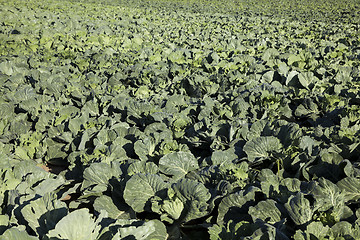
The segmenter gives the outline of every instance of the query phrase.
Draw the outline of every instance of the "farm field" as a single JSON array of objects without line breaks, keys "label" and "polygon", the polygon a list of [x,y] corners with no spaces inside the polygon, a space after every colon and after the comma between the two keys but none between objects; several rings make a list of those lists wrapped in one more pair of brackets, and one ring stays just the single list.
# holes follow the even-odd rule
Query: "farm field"
[{"label": "farm field", "polygon": [[114,240],[118,239],[149,240],[205,239],[218,240],[246,239],[309,240],[360,240],[360,0],[335,1],[211,0],[132,0],[128,1],[114,0],[68,1],[50,0],[0,1],[0,240]]}]

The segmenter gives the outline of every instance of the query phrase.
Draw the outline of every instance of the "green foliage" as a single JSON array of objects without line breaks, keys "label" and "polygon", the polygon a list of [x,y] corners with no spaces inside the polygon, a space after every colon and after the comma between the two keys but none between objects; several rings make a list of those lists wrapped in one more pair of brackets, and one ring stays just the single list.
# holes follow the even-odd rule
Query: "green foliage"
[{"label": "green foliage", "polygon": [[0,239],[165,239],[299,239],[360,239],[360,177],[360,111],[359,0],[296,1],[292,0],[230,0],[134,0],[10,1],[0,0],[0,172]]}]

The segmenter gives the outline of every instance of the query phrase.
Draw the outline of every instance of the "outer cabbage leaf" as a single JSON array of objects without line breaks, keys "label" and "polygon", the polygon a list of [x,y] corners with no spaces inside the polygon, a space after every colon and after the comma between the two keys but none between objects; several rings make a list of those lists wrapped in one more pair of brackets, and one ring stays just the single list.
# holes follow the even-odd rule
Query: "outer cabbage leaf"
[{"label": "outer cabbage leaf", "polygon": [[280,127],[279,131],[277,135],[284,147],[286,147],[290,146],[293,142],[295,140],[302,136],[302,133],[300,128],[298,124],[294,123],[290,123],[286,121],[281,120],[276,123],[279,123]]},{"label": "outer cabbage leaf", "polygon": [[191,171],[199,168],[198,162],[197,161],[193,154],[188,152],[173,152],[175,153],[170,153],[162,157],[159,161],[159,165],[160,171],[161,171],[166,174],[173,176],[174,180],[177,180],[183,177],[189,172]]},{"label": "outer cabbage leaf", "polygon": [[161,195],[161,191],[164,190],[168,187],[168,184],[163,181],[162,178],[157,175],[151,174],[144,174],[141,173],[134,175],[127,181],[123,196],[127,204],[132,207],[135,212],[141,212],[147,210],[149,206],[146,204],[150,204],[149,200],[154,196]]},{"label": "outer cabbage leaf", "polygon": [[66,160],[65,160],[68,155],[64,150],[65,148],[65,144],[53,142],[54,141],[47,141],[48,145],[47,153],[46,157],[46,161],[52,164],[57,165],[65,165],[67,164]]},{"label": "outer cabbage leaf", "polygon": [[266,223],[262,223],[261,225],[260,223],[260,228],[254,232],[251,236],[252,238],[250,239],[267,239],[286,240],[290,240],[288,236],[289,235],[286,230],[286,227],[283,225],[274,225],[276,226]]},{"label": "outer cabbage leaf", "polygon": [[146,137],[145,139],[136,141],[134,145],[134,150],[140,159],[141,160],[145,161],[148,160],[149,157],[153,156],[153,155],[155,151],[156,144],[155,140],[151,137]]},{"label": "outer cabbage leaf", "polygon": [[356,201],[360,199],[360,191],[359,193],[360,185],[360,179],[353,177],[347,177],[337,182],[336,184],[339,188],[340,189],[344,191],[346,201],[353,200],[351,201]]},{"label": "outer cabbage leaf", "polygon": [[164,224],[158,220],[150,220],[152,221],[144,222],[142,226],[135,227],[137,226],[124,227],[118,228],[118,232],[119,233],[114,236],[113,240],[119,239],[123,239],[129,236],[134,236],[135,239],[140,240],[163,239],[165,240],[167,237],[166,228]]},{"label": "outer cabbage leaf", "polygon": [[[292,195],[296,194],[297,192],[301,191],[301,182],[299,179],[295,178],[285,178],[280,181],[280,185],[278,189],[278,193],[277,197],[278,201],[283,202],[281,203],[287,202],[288,198]],[[271,189],[271,184],[270,187],[268,190],[269,192]],[[262,187],[264,182],[262,182],[261,181]]]},{"label": "outer cabbage leaf", "polygon": [[288,75],[286,79],[285,85],[290,86],[301,87],[301,86],[298,81],[298,76],[299,72],[295,71],[291,71]]},{"label": "outer cabbage leaf", "polygon": [[341,240],[341,237],[347,239],[359,239],[360,235],[360,232],[358,227],[353,228],[351,223],[346,221],[342,221],[337,223],[332,226],[329,232],[329,239],[336,239],[340,238]]},{"label": "outer cabbage leaf", "polygon": [[297,240],[308,240],[313,238],[311,237],[315,237],[318,239],[322,239],[322,238],[327,236],[330,228],[328,226],[324,226],[321,222],[312,222],[306,227],[306,231],[297,230],[294,236],[294,239]]},{"label": "outer cabbage leaf", "polygon": [[[302,136],[300,140],[299,147],[310,156],[313,155],[313,151],[315,150],[315,148],[321,143],[317,141],[308,136]],[[315,153],[317,153],[316,151]]]},{"label": "outer cabbage leaf", "polygon": [[9,223],[10,217],[7,215],[0,215],[0,235],[3,234],[4,231],[7,230]]},{"label": "outer cabbage leaf", "polygon": [[308,118],[313,120],[314,122],[318,117],[319,113],[320,113],[318,105],[314,102],[314,100],[309,98],[305,98],[302,102],[296,109],[294,113],[296,117]]},{"label": "outer cabbage leaf", "polygon": [[[311,192],[312,193],[315,199],[318,210],[322,211],[326,211],[330,209],[331,207],[334,214],[339,213],[343,211],[344,205],[345,195],[340,189],[337,185],[326,179],[322,178],[320,178],[317,182],[313,183],[316,185],[312,188]],[[339,220],[341,216],[335,216],[335,219]]]},{"label": "outer cabbage leaf", "polygon": [[65,183],[65,179],[61,176],[57,176],[48,172],[44,171],[43,169],[36,165],[35,161],[22,161],[14,167],[13,173],[16,179],[20,179],[22,180],[16,188],[17,190],[29,193],[33,193],[42,196],[47,193],[52,192],[57,189]]},{"label": "outer cabbage leaf", "polygon": [[117,221],[104,228],[101,232],[100,236],[97,240],[106,240],[110,239],[115,240],[120,239],[155,240],[153,239],[159,240],[163,240],[167,239],[168,235],[167,234],[166,227],[163,223],[158,220],[151,220],[146,222],[142,221],[125,219],[118,219]]},{"label": "outer cabbage leaf", "polygon": [[213,152],[211,157],[211,161],[213,165],[222,165],[232,161],[238,158],[239,157],[235,154],[233,149],[228,149],[230,150],[220,151],[221,150]]},{"label": "outer cabbage leaf", "polygon": [[269,169],[262,169],[260,173],[257,177],[260,182],[261,189],[264,194],[269,198],[275,195],[275,196],[279,194],[280,180],[279,176],[275,174]]},{"label": "outer cabbage leaf", "polygon": [[38,238],[34,236],[30,236],[25,230],[22,231],[14,227],[5,231],[0,237],[1,240],[37,240]]},{"label": "outer cabbage leaf", "polygon": [[209,191],[203,184],[196,181],[191,180],[187,179],[182,179],[176,183],[172,185],[177,197],[184,203],[184,209],[180,217],[181,221],[185,222],[205,216],[209,213],[209,206],[208,202],[212,196]]},{"label": "outer cabbage leaf", "polygon": [[248,160],[252,162],[269,158],[271,156],[272,152],[278,151],[280,150],[282,146],[279,139],[273,136],[261,136],[263,137],[258,137],[249,141],[245,144],[243,149],[247,155],[248,156]]},{"label": "outer cabbage leaf", "polygon": [[285,207],[294,223],[297,225],[302,225],[307,223],[312,220],[313,210],[311,206],[310,207],[310,202],[309,200],[305,198],[303,193],[300,192],[290,197],[285,205]]},{"label": "outer cabbage leaf", "polygon": [[140,173],[147,174],[147,173],[152,174],[156,174],[160,171],[159,170],[158,166],[154,163],[152,162],[138,161],[133,163],[132,163],[127,170],[127,174],[130,176]]},{"label": "outer cabbage leaf", "polygon": [[99,218],[96,222],[91,215],[88,209],[83,208],[78,210],[73,211],[63,218],[56,224],[55,229],[49,231],[47,235],[50,239],[62,239],[66,240],[70,239],[85,240],[94,240],[98,237],[101,227],[98,222]]},{"label": "outer cabbage leaf", "polygon": [[276,201],[275,201],[271,199],[267,199],[267,200],[259,202],[256,206],[252,207],[249,208],[249,213],[255,223],[257,219],[261,219],[262,221],[267,222],[271,224],[275,224],[281,220],[281,213],[279,209],[276,205]]},{"label": "outer cabbage leaf", "polygon": [[210,235],[210,240],[227,240],[240,239],[243,237],[252,235],[253,232],[258,228],[257,224],[253,224],[245,221],[243,221],[236,223],[231,220],[225,225],[218,225],[216,224],[212,226],[208,229],[208,231]]},{"label": "outer cabbage leaf", "polygon": [[103,195],[95,199],[94,206],[95,211],[99,212],[100,213],[101,211],[105,211],[108,213],[108,217],[112,218],[113,219],[126,219],[130,218],[130,213],[129,208],[126,204],[122,204],[126,206],[119,206],[123,209],[121,209],[116,205],[111,197],[104,195]]},{"label": "outer cabbage leaf", "polygon": [[54,191],[65,184],[65,181],[63,177],[62,176],[58,176],[55,178],[50,178],[46,179],[38,184],[34,187],[32,187],[32,188],[36,194],[40,195],[44,195],[44,194],[53,192]]},{"label": "outer cabbage leaf", "polygon": [[48,193],[42,197],[30,202],[29,204],[24,206],[21,210],[21,212],[24,218],[28,223],[31,228],[41,237],[49,231],[49,230],[54,228],[57,222],[67,215],[68,212],[66,204],[56,199],[54,194]]},{"label": "outer cabbage leaf", "polygon": [[[1,175],[0,180],[0,203],[2,206],[4,198],[4,194],[7,190],[11,190],[16,188],[17,186],[21,181],[20,179],[16,178],[15,177],[13,171],[10,170],[12,169],[6,169],[7,166],[5,164],[3,165],[1,164],[2,171],[1,169],[0,172]],[[10,163],[9,161],[5,161],[5,158],[0,154],[1,161],[10,165]]]},{"label": "outer cabbage leaf", "polygon": [[39,167],[38,167],[34,161],[21,161],[14,167],[13,171],[15,178],[25,180],[26,178],[26,183],[30,186],[40,182],[45,179],[48,179],[52,174],[45,171]]},{"label": "outer cabbage leaf", "polygon": [[[245,191],[245,190],[231,194],[222,199],[222,200],[219,205],[218,212],[217,223],[220,224],[230,219],[235,219],[244,217],[244,215],[249,218],[249,214],[247,213],[247,209],[251,206],[251,202],[255,202],[255,193],[257,192],[261,192],[260,189],[259,189],[255,187],[251,187],[251,188]],[[251,220],[250,218],[249,221]]]},{"label": "outer cabbage leaf", "polygon": [[14,73],[14,69],[15,67],[13,62],[7,61],[3,61],[5,62],[0,63],[0,72],[6,75],[10,76]]},{"label": "outer cabbage leaf", "polygon": [[167,200],[164,201],[161,207],[162,210],[166,212],[168,216],[175,220],[179,219],[184,208],[184,204],[183,203],[179,198],[175,198],[173,201]]},{"label": "outer cabbage leaf", "polygon": [[255,121],[251,126],[249,130],[250,131],[246,133],[246,139],[250,141],[250,140],[255,139],[260,137],[265,128],[268,124],[268,121],[264,120],[257,120],[259,121]]},{"label": "outer cabbage leaf", "polygon": [[108,164],[106,163],[91,163],[90,166],[85,169],[83,174],[84,180],[82,184],[81,190],[83,191],[85,190],[89,192],[97,193],[106,191],[109,185],[109,180],[113,177],[118,177],[122,174],[120,168],[115,169]]}]

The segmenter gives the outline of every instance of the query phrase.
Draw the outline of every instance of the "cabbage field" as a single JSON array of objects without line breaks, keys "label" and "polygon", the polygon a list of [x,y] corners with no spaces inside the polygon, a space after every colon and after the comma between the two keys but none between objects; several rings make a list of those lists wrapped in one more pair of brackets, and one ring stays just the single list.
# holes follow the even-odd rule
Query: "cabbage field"
[{"label": "cabbage field", "polygon": [[178,240],[230,240],[237,239],[268,240],[360,240],[360,0],[354,0],[132,0],[0,0],[0,240]]}]

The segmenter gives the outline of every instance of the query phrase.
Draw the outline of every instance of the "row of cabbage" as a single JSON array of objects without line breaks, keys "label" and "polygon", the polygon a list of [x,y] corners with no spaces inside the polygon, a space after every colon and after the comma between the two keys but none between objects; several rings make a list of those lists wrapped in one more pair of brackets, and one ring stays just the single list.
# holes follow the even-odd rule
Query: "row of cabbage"
[{"label": "row of cabbage", "polygon": [[0,35],[0,166],[0,233],[3,239],[271,239],[360,239],[359,180],[360,128],[360,40],[358,6],[356,1],[318,3],[312,0],[301,6],[294,1],[274,6],[272,1],[210,1],[129,1],[125,3],[113,1],[2,1]]}]

